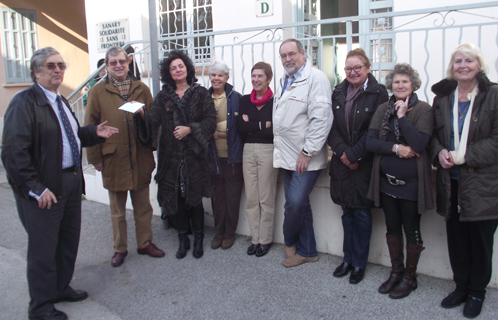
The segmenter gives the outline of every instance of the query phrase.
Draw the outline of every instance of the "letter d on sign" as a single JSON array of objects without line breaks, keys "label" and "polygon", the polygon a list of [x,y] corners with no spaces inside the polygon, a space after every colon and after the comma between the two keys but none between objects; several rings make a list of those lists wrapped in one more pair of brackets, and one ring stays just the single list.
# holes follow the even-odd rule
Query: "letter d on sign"
[{"label": "letter d on sign", "polygon": [[261,14],[266,14],[269,10],[269,4],[266,2],[261,2]]},{"label": "letter d on sign", "polygon": [[269,16],[273,15],[273,0],[257,0],[255,1],[256,7],[256,16],[259,17]]}]

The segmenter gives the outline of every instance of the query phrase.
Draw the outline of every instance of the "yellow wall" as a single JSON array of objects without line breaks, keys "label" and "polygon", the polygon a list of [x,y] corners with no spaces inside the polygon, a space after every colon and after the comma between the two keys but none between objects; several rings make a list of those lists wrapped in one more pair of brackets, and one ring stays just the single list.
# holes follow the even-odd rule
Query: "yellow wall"
[{"label": "yellow wall", "polygon": [[[36,11],[36,15],[38,42],[38,48],[42,48],[50,45],[60,52],[68,65],[68,69],[66,70],[64,82],[59,89],[62,95],[66,96],[71,92],[88,77],[90,68],[89,69],[88,46],[86,29],[85,6],[85,0],[52,0],[48,1],[44,0],[0,0],[0,6],[18,9],[27,9]],[[2,118],[10,101],[14,94],[23,89],[32,85],[32,83],[18,84],[7,84],[5,74],[5,66],[3,48],[3,43],[0,43],[0,92],[0,116]],[[3,42],[3,35],[0,35],[0,41]]]}]

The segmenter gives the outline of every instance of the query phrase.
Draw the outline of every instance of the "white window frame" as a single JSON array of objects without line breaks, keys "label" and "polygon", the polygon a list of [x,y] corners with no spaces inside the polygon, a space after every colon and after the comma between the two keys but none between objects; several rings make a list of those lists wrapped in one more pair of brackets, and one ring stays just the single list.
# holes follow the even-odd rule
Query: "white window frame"
[{"label": "white window frame", "polygon": [[33,54],[38,48],[37,32],[36,15],[36,11],[23,9],[1,8],[2,17],[2,29],[3,47],[5,67],[6,83],[27,83],[32,82],[30,74],[30,60]]}]

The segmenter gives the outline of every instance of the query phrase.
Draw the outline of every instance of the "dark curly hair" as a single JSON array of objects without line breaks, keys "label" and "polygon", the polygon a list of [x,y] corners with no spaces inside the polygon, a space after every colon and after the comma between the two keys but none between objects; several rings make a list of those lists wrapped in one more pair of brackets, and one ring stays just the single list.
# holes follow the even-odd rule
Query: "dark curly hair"
[{"label": "dark curly hair", "polygon": [[173,61],[177,59],[181,59],[185,65],[187,69],[187,77],[186,79],[188,84],[191,85],[198,80],[195,75],[195,68],[193,63],[189,56],[185,52],[178,50],[174,50],[169,53],[167,58],[163,59],[160,65],[161,82],[166,85],[170,86],[176,90],[176,85],[175,81],[171,77],[170,71],[169,69],[170,65]]}]

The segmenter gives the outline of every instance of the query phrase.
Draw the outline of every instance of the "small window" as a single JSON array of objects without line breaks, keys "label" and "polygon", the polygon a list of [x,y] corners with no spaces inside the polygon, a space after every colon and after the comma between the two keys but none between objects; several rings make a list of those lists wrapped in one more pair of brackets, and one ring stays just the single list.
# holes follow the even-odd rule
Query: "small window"
[{"label": "small window", "polygon": [[38,48],[36,26],[36,12],[32,10],[1,8],[2,17],[3,47],[5,65],[6,79],[7,83],[18,83],[31,82],[30,71],[29,65],[31,57]]}]

